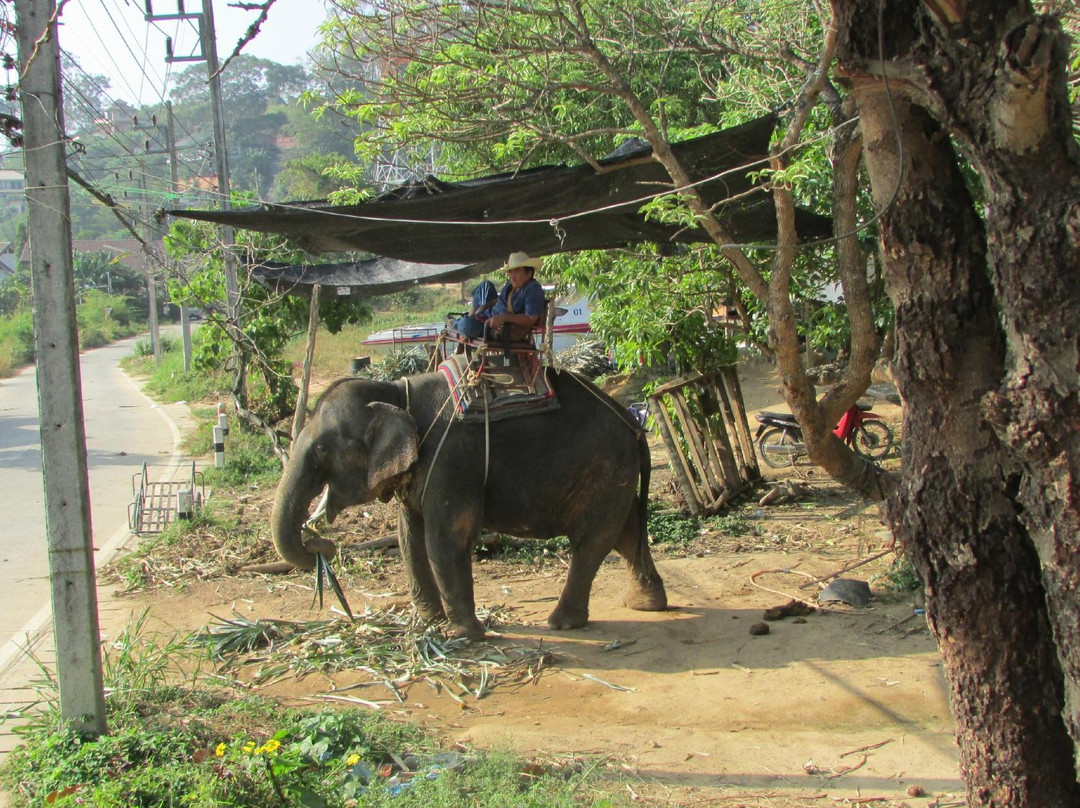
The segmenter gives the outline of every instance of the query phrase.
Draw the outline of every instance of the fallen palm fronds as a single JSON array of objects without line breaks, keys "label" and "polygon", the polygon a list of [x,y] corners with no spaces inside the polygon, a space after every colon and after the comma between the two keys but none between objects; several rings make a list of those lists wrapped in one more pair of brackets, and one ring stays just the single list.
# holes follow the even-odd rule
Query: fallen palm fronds
[{"label": "fallen palm fronds", "polygon": [[[556,654],[539,644],[532,646],[499,644],[444,637],[437,626],[423,623],[410,609],[368,607],[349,621],[339,619],[298,621],[268,619],[250,620],[239,615],[226,619],[220,617],[192,640],[207,647],[224,670],[251,669],[250,683],[262,686],[289,676],[300,678],[313,673],[331,674],[358,670],[372,677],[370,685],[383,684],[399,702],[404,700],[403,689],[420,680],[460,701],[465,697],[482,699],[497,685],[520,686],[535,681],[553,662]],[[489,624],[497,622],[498,607],[480,615]]]}]

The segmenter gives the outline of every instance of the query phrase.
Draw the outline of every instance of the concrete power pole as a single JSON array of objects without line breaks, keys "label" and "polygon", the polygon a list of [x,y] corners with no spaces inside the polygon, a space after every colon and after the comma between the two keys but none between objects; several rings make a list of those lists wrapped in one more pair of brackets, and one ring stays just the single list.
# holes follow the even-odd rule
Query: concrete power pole
[{"label": "concrete power pole", "polygon": [[[219,191],[223,210],[231,209],[231,182],[228,164],[226,134],[224,124],[224,111],[221,91],[212,0],[202,0],[203,23],[201,30],[203,49],[208,68]],[[235,230],[230,227],[222,227],[225,281],[227,302],[227,328],[232,332],[235,373],[233,391],[239,405],[246,409],[248,405],[246,394],[246,365],[240,353],[240,340],[233,335],[240,330],[241,310],[235,254],[233,248],[235,241]]]},{"label": "concrete power pole", "polygon": [[[188,13],[184,8],[183,0],[176,0],[177,12],[173,14],[155,13],[151,0],[145,0],[145,20],[150,21],[181,20],[195,21],[199,28],[201,53],[189,56],[178,56],[172,53],[171,41],[167,43],[166,62],[186,62],[207,61],[218,187],[222,209],[227,210],[231,207],[231,190],[223,106],[221,93],[212,0],[202,0],[202,13]],[[234,252],[235,232],[232,227],[221,227],[226,293],[226,329],[234,345],[233,356],[235,363],[234,393],[240,406],[247,408],[245,367],[239,355],[239,340],[236,335],[240,328],[241,312],[236,257]]]},{"label": "concrete power pole", "polygon": [[[175,122],[171,101],[166,101],[167,119],[166,136],[170,167],[171,192],[176,193],[180,192],[178,154],[176,145]],[[189,309],[186,303],[180,306],[184,367],[185,372],[191,371],[192,349]]]},{"label": "concrete power pole", "polygon": [[54,0],[15,0],[18,49],[28,211],[41,442],[53,619],[61,714],[77,730],[100,734],[106,729],[101,653],[90,516],[90,506],[73,281],[72,249],[59,54]]}]

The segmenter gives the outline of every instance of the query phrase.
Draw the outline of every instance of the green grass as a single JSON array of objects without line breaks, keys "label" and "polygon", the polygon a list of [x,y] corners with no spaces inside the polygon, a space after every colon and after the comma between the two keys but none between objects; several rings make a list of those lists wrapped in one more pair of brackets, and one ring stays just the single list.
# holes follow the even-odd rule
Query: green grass
[{"label": "green grass", "polygon": [[463,752],[444,749],[437,738],[413,724],[391,721],[372,711],[291,708],[257,696],[220,687],[201,675],[204,653],[182,636],[162,637],[148,632],[144,615],[136,618],[116,641],[104,649],[109,733],[96,737],[75,733],[60,719],[53,681],[40,683],[45,707],[19,730],[23,741],[0,766],[0,783],[14,807],[94,805],[103,808],[139,806],[326,806],[401,806],[499,808],[509,805],[551,808],[620,805],[596,787],[592,770],[576,771],[566,775],[503,753]]},{"label": "green grass", "polygon": [[[231,385],[231,376],[223,370],[210,371],[192,369],[185,372],[182,346],[178,340],[162,338],[162,362],[155,364],[149,337],[137,341],[132,355],[124,359],[121,364],[124,370],[133,375],[145,377],[144,389],[149,395],[166,402],[187,402],[200,401],[212,398],[226,398]],[[197,331],[193,339],[199,339]]]},{"label": "green grass", "polygon": [[539,540],[520,540],[512,537],[499,534],[477,547],[476,554],[479,558],[515,563],[532,564],[544,557],[570,553],[570,543],[568,537],[562,536]]},{"label": "green grass", "polygon": [[[282,470],[281,462],[272,450],[269,437],[262,433],[253,433],[233,414],[229,419],[229,433],[225,441],[225,464],[223,469],[207,468],[205,472],[207,486],[237,488],[272,484],[279,478]],[[213,427],[217,422],[216,414],[199,425],[185,440],[184,449],[190,456],[214,455]]]},{"label": "green grass", "polygon": [[[96,292],[87,294],[83,303],[78,306],[76,312],[78,331],[79,347],[83,350],[102,346],[110,342],[134,335],[144,328],[144,324],[133,321],[126,299],[119,296],[109,296]],[[9,315],[0,316],[0,378],[8,377],[35,361],[35,351],[32,309],[26,308]]]},{"label": "green grass", "polygon": [[[386,349],[375,350],[360,343],[372,333],[393,327],[442,321],[447,312],[462,310],[460,284],[449,284],[444,286],[422,287],[395,295],[377,298],[372,301],[373,315],[371,322],[358,326],[346,326],[337,334],[330,334],[324,330],[318,331],[313,365],[316,375],[330,378],[350,374],[351,359],[360,356],[386,354]],[[306,335],[299,335],[286,352],[286,358],[296,366],[303,361],[306,347]]]}]

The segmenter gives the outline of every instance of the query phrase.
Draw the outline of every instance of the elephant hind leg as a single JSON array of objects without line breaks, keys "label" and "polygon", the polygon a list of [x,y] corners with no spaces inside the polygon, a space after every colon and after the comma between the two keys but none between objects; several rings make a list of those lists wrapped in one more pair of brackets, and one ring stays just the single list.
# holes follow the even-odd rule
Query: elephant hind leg
[{"label": "elephant hind leg", "polygon": [[565,630],[582,627],[587,624],[589,616],[589,602],[592,584],[600,565],[613,548],[612,533],[610,526],[582,525],[579,534],[570,538],[573,549],[569,573],[558,603],[547,619],[548,625],[554,630]]},{"label": "elephant hind leg", "polygon": [[636,500],[629,512],[624,526],[614,547],[625,560],[630,577],[630,585],[624,597],[624,604],[629,608],[640,611],[664,611],[667,607],[666,593],[663,582],[654,564],[648,544],[647,526],[642,523],[639,506]]}]

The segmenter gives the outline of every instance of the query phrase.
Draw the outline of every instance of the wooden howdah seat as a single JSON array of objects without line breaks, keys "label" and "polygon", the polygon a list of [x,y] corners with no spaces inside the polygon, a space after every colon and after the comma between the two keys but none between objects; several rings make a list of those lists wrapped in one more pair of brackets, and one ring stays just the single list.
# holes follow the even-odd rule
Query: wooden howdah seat
[{"label": "wooden howdah seat", "polygon": [[490,336],[478,339],[467,337],[453,328],[454,316],[449,316],[437,356],[444,357],[437,370],[447,378],[455,404],[457,417],[464,421],[490,421],[547,411],[560,406],[548,380],[551,324],[548,317],[555,312],[545,301],[545,307],[537,325],[521,340],[512,341]]}]

